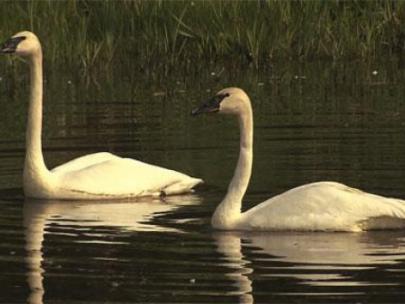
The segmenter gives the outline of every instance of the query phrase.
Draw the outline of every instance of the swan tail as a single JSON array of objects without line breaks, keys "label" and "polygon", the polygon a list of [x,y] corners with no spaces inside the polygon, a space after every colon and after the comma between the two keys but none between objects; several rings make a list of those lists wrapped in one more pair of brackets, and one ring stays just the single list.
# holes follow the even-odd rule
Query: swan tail
[{"label": "swan tail", "polygon": [[360,222],[358,226],[362,231],[369,230],[388,230],[401,229],[405,229],[405,218],[394,217],[386,216],[382,216],[378,217],[374,217]]},{"label": "swan tail", "polygon": [[386,207],[389,209],[385,213],[380,215],[372,216],[364,220],[359,222],[359,226],[360,226],[362,230],[372,230],[395,229],[405,229],[405,205],[403,201],[395,199],[388,199]]},{"label": "swan tail", "polygon": [[189,179],[182,181],[177,182],[168,186],[161,191],[166,195],[173,195],[191,192],[195,191],[192,189],[197,185],[203,183],[203,179],[193,178],[189,178]]}]

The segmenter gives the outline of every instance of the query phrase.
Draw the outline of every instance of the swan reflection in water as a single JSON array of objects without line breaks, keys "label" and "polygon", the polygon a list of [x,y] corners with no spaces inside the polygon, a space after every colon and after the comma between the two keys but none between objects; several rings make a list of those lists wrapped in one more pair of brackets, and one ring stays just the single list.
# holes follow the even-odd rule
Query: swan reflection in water
[{"label": "swan reflection in water", "polygon": [[27,275],[27,279],[30,290],[30,295],[27,302],[31,304],[38,304],[43,303],[43,296],[45,292],[43,283],[44,271],[42,264],[44,259],[43,252],[43,242],[46,234],[52,234],[46,228],[54,224],[80,228],[96,226],[111,227],[119,229],[123,231],[179,231],[174,229],[153,224],[151,220],[159,214],[168,212],[186,205],[194,205],[199,204],[201,200],[197,195],[172,196],[165,198],[165,201],[151,198],[133,201],[133,200],[103,202],[95,201],[71,201],[25,200],[23,210],[23,221],[25,229]]},{"label": "swan reflection in water", "polygon": [[[313,233],[275,232],[271,233],[265,232],[258,233],[240,232],[214,232],[214,238],[218,252],[224,256],[223,265],[231,269],[226,276],[234,282],[235,290],[226,294],[230,296],[239,296],[239,303],[254,303],[251,277],[254,272],[254,267],[261,268],[258,276],[271,278],[284,277],[299,280],[301,284],[313,286],[358,286],[372,283],[368,282],[360,282],[354,277],[350,277],[350,270],[359,271],[383,266],[386,268],[405,261],[405,234],[399,232],[382,231],[378,232],[358,233]],[[253,253],[244,255],[242,251]],[[342,270],[347,270],[343,277]]]},{"label": "swan reflection in water", "polygon": [[[298,280],[301,284],[324,286],[339,285],[344,286],[365,284],[350,274],[351,270],[360,271],[381,266],[395,268],[395,264],[405,260],[405,233],[388,231],[359,233],[334,233],[254,232],[226,232],[214,231],[213,236],[217,251],[224,257],[215,262],[228,268],[226,276],[230,281],[234,282],[233,291],[221,295],[238,296],[240,303],[253,303],[255,293],[252,283],[253,275],[262,277],[287,277]],[[43,242],[46,235],[54,233],[49,227],[53,225],[66,226],[71,230],[95,227],[111,227],[123,232],[140,231],[169,231],[174,229],[157,225],[153,219],[161,213],[172,211],[182,206],[201,203],[199,197],[192,195],[179,197],[168,197],[166,201],[109,202],[101,203],[97,202],[25,201],[23,210],[27,256],[27,279],[31,292],[27,303],[38,304],[42,303],[45,290],[43,279],[46,275],[43,266]],[[342,270],[346,270],[343,277]]]}]

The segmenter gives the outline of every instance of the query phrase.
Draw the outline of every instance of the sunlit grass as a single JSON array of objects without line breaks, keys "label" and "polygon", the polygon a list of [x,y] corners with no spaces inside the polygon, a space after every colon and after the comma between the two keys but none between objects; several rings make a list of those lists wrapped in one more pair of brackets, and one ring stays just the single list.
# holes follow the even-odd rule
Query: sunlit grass
[{"label": "sunlit grass", "polygon": [[23,29],[28,29],[37,33],[43,43],[46,60],[57,66],[75,66],[84,73],[94,70],[100,71],[118,65],[125,65],[141,71],[160,68],[171,69],[183,66],[192,68],[226,60],[237,66],[267,67],[275,60],[298,59],[323,59],[336,60],[357,58],[365,60],[391,56],[403,52],[405,40],[405,1],[188,1],[59,1],[43,0],[39,1],[0,1],[0,38],[5,39],[10,35]]}]

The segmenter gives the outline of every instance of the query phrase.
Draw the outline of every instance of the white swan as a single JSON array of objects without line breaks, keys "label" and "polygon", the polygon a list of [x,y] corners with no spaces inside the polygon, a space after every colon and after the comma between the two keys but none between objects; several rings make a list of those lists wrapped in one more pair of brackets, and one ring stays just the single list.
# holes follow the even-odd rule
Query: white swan
[{"label": "white swan", "polygon": [[75,159],[53,169],[48,170],[45,164],[42,152],[41,136],[42,122],[42,93],[43,87],[42,52],[39,40],[33,33],[26,31],[16,34],[1,46],[0,53],[14,53],[28,59],[31,70],[31,88],[26,137],[26,153],[23,178],[23,186],[25,195],[29,197],[48,199],[101,199],[122,198],[146,196],[156,196],[162,193],[168,195],[189,192],[196,185],[203,181],[172,170],[171,170],[140,162],[132,159],[122,158],[106,152],[91,154]]},{"label": "white swan", "polygon": [[245,92],[238,88],[227,88],[220,91],[211,99],[192,111],[193,115],[210,112],[216,112],[235,115],[239,118],[240,132],[240,153],[237,166],[226,196],[216,209],[211,222],[214,228],[225,230],[290,230],[313,231],[359,231],[373,229],[394,229],[405,228],[405,201],[380,196],[363,192],[335,182],[320,182],[308,184],[295,188],[269,199],[245,212],[241,213],[241,203],[250,179],[253,156],[253,118],[251,104],[249,98]]}]

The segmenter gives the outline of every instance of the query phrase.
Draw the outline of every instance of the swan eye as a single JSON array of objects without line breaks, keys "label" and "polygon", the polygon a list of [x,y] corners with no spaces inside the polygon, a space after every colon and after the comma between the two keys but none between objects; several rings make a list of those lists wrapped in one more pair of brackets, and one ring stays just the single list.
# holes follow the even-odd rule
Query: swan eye
[{"label": "swan eye", "polygon": [[226,94],[220,94],[216,95],[204,105],[207,107],[212,109],[210,110],[217,111],[218,111],[220,107],[221,102],[225,99],[225,98],[230,96],[229,93],[224,93]]},{"label": "swan eye", "polygon": [[220,109],[220,104],[224,98],[228,97],[230,95],[227,93],[223,94],[218,94],[213,97],[207,101],[205,102],[197,108],[192,111],[192,115],[196,115],[204,113],[218,112]]},{"label": "swan eye", "polygon": [[219,94],[215,96],[216,101],[217,99],[218,105],[225,99],[225,98],[230,96],[229,93],[224,93],[226,94]]},{"label": "swan eye", "polygon": [[24,36],[20,36],[16,37],[13,37],[9,39],[2,44],[0,48],[0,52],[3,53],[13,53],[16,51],[18,44],[22,41],[26,39],[26,37]]}]

